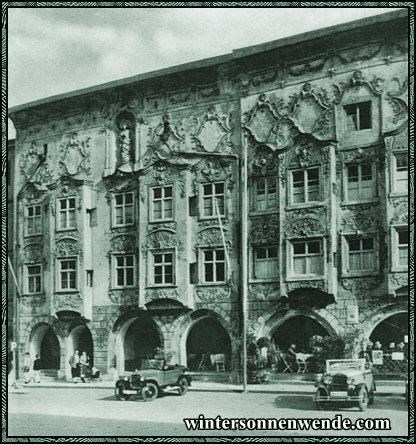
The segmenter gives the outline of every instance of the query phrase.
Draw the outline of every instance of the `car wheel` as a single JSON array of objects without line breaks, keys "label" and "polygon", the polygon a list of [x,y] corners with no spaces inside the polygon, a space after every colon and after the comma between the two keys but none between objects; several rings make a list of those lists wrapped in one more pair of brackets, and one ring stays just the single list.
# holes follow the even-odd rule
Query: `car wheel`
[{"label": "car wheel", "polygon": [[186,378],[182,378],[179,382],[179,386],[178,391],[180,396],[182,396],[186,394],[188,390],[188,382]]},{"label": "car wheel", "polygon": [[375,404],[374,403],[374,388],[372,388],[369,394],[368,404],[371,405]]},{"label": "car wheel", "polygon": [[[328,407],[328,402],[324,401],[315,401],[315,406],[316,404],[317,409],[322,411],[327,409]],[[316,393],[316,397],[321,396],[326,396],[326,394],[323,390],[319,390],[319,388]]]},{"label": "car wheel", "polygon": [[157,398],[159,391],[157,385],[151,382],[149,382],[142,388],[141,393],[143,400],[147,402],[155,400]]},{"label": "car wheel", "polygon": [[368,395],[367,391],[365,387],[362,387],[359,392],[358,397],[359,397],[358,406],[360,411],[363,412],[367,410],[368,404]]},{"label": "car wheel", "polygon": [[115,390],[115,395],[116,399],[123,401],[127,401],[128,400],[130,396],[129,394],[125,394],[123,393],[123,389],[121,388],[116,387]]}]

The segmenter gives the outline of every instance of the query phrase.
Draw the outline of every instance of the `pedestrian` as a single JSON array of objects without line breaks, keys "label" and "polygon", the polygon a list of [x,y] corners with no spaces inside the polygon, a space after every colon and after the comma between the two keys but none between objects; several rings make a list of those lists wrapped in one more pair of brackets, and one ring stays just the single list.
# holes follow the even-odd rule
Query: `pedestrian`
[{"label": "pedestrian", "polygon": [[29,352],[26,352],[24,357],[23,364],[23,370],[25,381],[26,382],[23,383],[28,384],[32,378],[31,373],[32,365],[32,361]]},{"label": "pedestrian", "polygon": [[42,363],[39,354],[36,354],[36,357],[33,364],[34,376],[36,384],[41,382],[40,377],[40,372],[42,367]]},{"label": "pedestrian", "polygon": [[83,351],[80,358],[81,376],[81,380],[84,384],[86,382],[85,379],[89,374],[89,367],[90,359],[88,355],[87,356],[86,351]]},{"label": "pedestrian", "polygon": [[80,361],[79,350],[75,348],[74,352],[69,361],[69,363],[71,366],[71,374],[74,383],[77,383],[80,376]]}]

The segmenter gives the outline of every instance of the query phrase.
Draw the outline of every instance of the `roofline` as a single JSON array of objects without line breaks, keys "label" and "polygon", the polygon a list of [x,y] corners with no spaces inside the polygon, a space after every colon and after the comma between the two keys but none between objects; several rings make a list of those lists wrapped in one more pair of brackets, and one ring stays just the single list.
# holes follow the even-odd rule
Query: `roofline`
[{"label": "roofline", "polygon": [[323,28],[291,36],[286,37],[273,41],[237,49],[232,52],[239,58],[271,50],[304,42],[305,41],[319,38],[333,34],[342,32],[379,23],[388,22],[397,19],[408,17],[408,7],[403,7],[399,10],[380,14],[373,16]]},{"label": "roofline", "polygon": [[149,72],[136,75],[113,81],[51,96],[15,106],[8,109],[9,116],[24,110],[70,98],[84,95],[147,80],[200,68],[206,68],[233,60],[276,49],[296,44],[330,35],[379,23],[387,22],[396,19],[408,17],[408,8],[404,7],[399,10],[336,25],[283,38],[269,42],[259,44],[234,50],[231,53],[172,66]]}]

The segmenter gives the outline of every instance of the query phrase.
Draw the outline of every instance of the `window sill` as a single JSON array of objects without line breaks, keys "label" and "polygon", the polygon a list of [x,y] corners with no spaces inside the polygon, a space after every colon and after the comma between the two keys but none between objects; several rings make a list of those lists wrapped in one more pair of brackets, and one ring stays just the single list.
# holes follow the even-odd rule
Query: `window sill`
[{"label": "window sill", "polygon": [[376,198],[375,199],[371,199],[355,201],[342,201],[341,203],[341,207],[358,205],[373,204],[378,204],[380,199]]},{"label": "window sill", "polygon": [[390,272],[393,273],[408,273],[409,271],[409,267],[395,267],[393,268],[392,268]]},{"label": "window sill", "polygon": [[271,283],[277,283],[277,285],[280,281],[279,279],[271,278],[253,278],[249,280],[249,284],[254,284]]},{"label": "window sill", "polygon": [[324,207],[325,205],[325,203],[320,201],[318,202],[310,202],[302,203],[290,204],[286,206],[286,210],[290,211],[291,210],[299,209],[303,208],[307,208]]},{"label": "window sill", "polygon": [[46,294],[43,292],[39,292],[37,293],[25,293],[21,294],[21,297],[32,297],[39,296],[43,296]]},{"label": "window sill", "polygon": [[112,225],[111,228],[112,229],[126,228],[130,228],[135,226],[135,225],[134,221],[133,223],[118,225]]},{"label": "window sill", "polygon": [[150,225],[151,224],[166,223],[170,223],[175,222],[175,220],[174,218],[171,218],[167,219],[153,220],[149,220]]},{"label": "window sill", "polygon": [[201,287],[218,286],[228,286],[229,284],[225,281],[221,282],[207,282],[197,283],[196,286]]},{"label": "window sill", "polygon": [[325,276],[321,275],[298,275],[296,276],[291,276],[286,278],[286,282],[293,282],[306,280],[308,281],[312,280],[316,280],[316,281],[325,279]]},{"label": "window sill", "polygon": [[56,295],[57,294],[72,293],[77,293],[81,291],[78,289],[58,289],[60,290],[55,290]]},{"label": "window sill", "polygon": [[173,288],[177,288],[179,287],[175,284],[161,284],[159,285],[150,285],[145,287],[146,290],[153,289]]},{"label": "window sill", "polygon": [[65,232],[76,231],[77,229],[77,227],[70,227],[68,228],[56,228],[56,232]]},{"label": "window sill", "polygon": [[133,286],[114,287],[110,288],[109,291],[115,291],[126,290],[137,289],[137,285],[133,285]]},{"label": "window sill", "polygon": [[408,191],[406,192],[391,192],[387,195],[390,197],[396,198],[401,197],[408,197],[409,195]]},{"label": "window sill", "polygon": [[253,210],[249,212],[249,216],[253,216],[267,214],[275,214],[279,213],[279,209],[277,208],[269,208],[271,209],[261,210]]},{"label": "window sill", "polygon": [[43,232],[38,232],[40,233],[30,234],[26,234],[25,233],[24,238],[30,238],[39,237],[43,235]]},{"label": "window sill", "polygon": [[379,276],[379,273],[376,271],[371,271],[353,272],[355,273],[349,272],[345,272],[345,271],[341,274],[340,278],[353,278],[372,277]]},{"label": "window sill", "polygon": [[[215,216],[199,216],[198,220],[201,221],[207,221],[214,220],[218,220],[218,215],[213,215]],[[220,216],[222,223],[227,223],[228,221],[228,220],[225,215],[220,215]]]}]

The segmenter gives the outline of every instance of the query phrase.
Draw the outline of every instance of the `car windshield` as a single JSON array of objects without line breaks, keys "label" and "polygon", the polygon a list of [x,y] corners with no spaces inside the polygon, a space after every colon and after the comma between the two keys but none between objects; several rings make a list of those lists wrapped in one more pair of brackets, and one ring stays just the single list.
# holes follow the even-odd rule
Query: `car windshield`
[{"label": "car windshield", "polygon": [[353,370],[362,371],[363,369],[363,360],[331,360],[327,361],[327,372],[344,371]]},{"label": "car windshield", "polygon": [[143,359],[142,362],[141,366],[141,370],[153,369],[158,370],[163,370],[164,366],[164,360],[158,359]]}]

